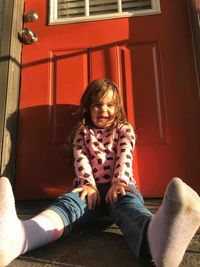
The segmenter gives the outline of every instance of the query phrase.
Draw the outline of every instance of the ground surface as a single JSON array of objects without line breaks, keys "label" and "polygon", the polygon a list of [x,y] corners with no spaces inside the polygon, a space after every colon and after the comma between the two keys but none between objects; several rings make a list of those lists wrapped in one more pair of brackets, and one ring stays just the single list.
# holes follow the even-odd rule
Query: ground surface
[{"label": "ground surface", "polygon": [[[118,227],[106,218],[104,218],[97,222],[84,225],[81,228],[77,229],[67,237],[60,240],[54,243],[27,253],[21,256],[12,262],[8,267],[41,267],[48,267],[57,266],[62,267],[66,266],[71,267],[142,267],[145,265],[140,265],[132,254]],[[188,248],[180,267],[200,267],[200,229],[199,229]],[[25,201],[21,202],[17,202],[17,211],[21,219],[27,219],[41,210],[48,204],[48,201]],[[144,204],[154,213],[157,209],[162,201],[158,199],[146,199]]]}]

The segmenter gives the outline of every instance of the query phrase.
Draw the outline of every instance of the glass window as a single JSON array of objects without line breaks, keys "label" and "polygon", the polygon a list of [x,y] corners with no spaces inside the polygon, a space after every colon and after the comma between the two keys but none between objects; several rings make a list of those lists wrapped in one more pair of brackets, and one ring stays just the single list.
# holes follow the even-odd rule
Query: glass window
[{"label": "glass window", "polygon": [[143,15],[151,15],[160,13],[160,0],[50,0],[50,9],[49,24],[61,24],[95,20],[109,19],[121,17],[125,17]]}]

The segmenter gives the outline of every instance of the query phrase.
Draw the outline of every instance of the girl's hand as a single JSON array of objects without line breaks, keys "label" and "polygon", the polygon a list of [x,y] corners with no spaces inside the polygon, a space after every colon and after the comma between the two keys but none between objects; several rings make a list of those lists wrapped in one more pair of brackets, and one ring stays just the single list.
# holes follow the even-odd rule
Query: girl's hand
[{"label": "girl's hand", "polygon": [[100,197],[100,195],[96,187],[95,187],[91,185],[83,185],[83,186],[76,188],[71,192],[80,192],[80,198],[83,200],[87,195],[87,200],[89,210],[90,209],[94,209],[98,203],[99,206],[101,200]]},{"label": "girl's hand", "polygon": [[130,191],[128,192],[134,193],[134,191],[128,186],[126,184],[121,182],[116,182],[118,183],[113,183],[108,192],[107,191],[106,199],[105,199],[107,203],[108,204],[112,204],[112,205],[116,203],[118,194],[122,194],[120,195],[124,196],[126,195],[126,191]]}]

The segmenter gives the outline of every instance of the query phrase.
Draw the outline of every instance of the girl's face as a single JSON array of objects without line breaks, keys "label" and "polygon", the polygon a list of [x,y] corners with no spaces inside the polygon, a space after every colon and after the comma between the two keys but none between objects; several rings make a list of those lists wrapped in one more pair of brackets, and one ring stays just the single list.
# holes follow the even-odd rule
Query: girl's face
[{"label": "girl's face", "polygon": [[90,109],[91,119],[94,125],[99,128],[105,128],[110,126],[115,119],[116,111],[116,102],[114,98],[113,91],[111,90],[109,90],[107,95],[100,99],[96,102],[92,104]]}]

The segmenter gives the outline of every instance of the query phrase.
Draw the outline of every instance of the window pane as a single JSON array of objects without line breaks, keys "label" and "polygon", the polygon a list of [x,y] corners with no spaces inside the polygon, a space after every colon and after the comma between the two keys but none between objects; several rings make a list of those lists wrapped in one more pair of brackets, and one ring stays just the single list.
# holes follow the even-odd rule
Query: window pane
[{"label": "window pane", "polygon": [[66,18],[75,17],[84,16],[85,14],[85,0],[58,0],[58,18]]},{"label": "window pane", "polygon": [[118,12],[118,9],[117,0],[90,0],[89,3],[90,15],[94,15],[109,14]]},{"label": "window pane", "polygon": [[148,9],[152,8],[151,7],[151,0],[122,0],[122,10],[123,12],[134,11]]}]

